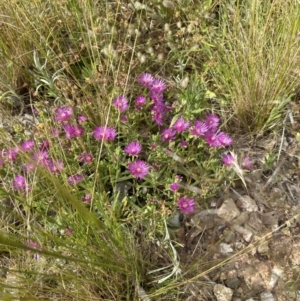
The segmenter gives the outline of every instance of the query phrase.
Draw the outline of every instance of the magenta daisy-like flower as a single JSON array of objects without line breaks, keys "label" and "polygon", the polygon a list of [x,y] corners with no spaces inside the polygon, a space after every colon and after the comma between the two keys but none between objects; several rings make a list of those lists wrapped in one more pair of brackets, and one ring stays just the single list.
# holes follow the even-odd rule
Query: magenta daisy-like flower
[{"label": "magenta daisy-like flower", "polygon": [[141,152],[142,148],[141,144],[137,141],[133,141],[129,143],[124,149],[124,151],[128,154],[133,156],[137,155]]},{"label": "magenta daisy-like flower", "polygon": [[62,122],[68,120],[70,116],[71,116],[73,112],[72,107],[68,106],[64,106],[66,107],[61,107],[56,109],[55,112],[54,117],[57,122]]},{"label": "magenta daisy-like flower", "polygon": [[35,170],[36,169],[36,165],[32,162],[28,162],[27,164],[23,166],[23,171],[26,173],[28,173]]},{"label": "magenta daisy-like flower", "polygon": [[69,124],[65,124],[63,127],[64,130],[66,134],[66,138],[69,139],[70,139],[82,136],[84,130],[82,126],[78,125],[73,126]]},{"label": "magenta daisy-like flower", "polygon": [[12,148],[4,150],[3,149],[1,156],[2,154],[2,159],[6,160],[7,161],[14,161],[16,158],[18,153],[18,149],[16,148]]},{"label": "magenta daisy-like flower", "polygon": [[113,100],[113,104],[118,110],[122,112],[123,111],[127,110],[128,106],[128,102],[127,98],[123,95],[120,95]]},{"label": "magenta daisy-like flower", "polygon": [[52,128],[51,133],[53,137],[58,137],[59,135],[59,129],[57,128]]},{"label": "magenta daisy-like flower", "polygon": [[180,142],[180,145],[183,147],[187,147],[187,141],[184,140]]},{"label": "magenta daisy-like flower", "polygon": [[235,160],[233,156],[230,154],[225,154],[222,158],[222,163],[226,166],[231,167],[233,164]]},{"label": "magenta daisy-like flower", "polygon": [[27,184],[26,183],[26,179],[22,176],[20,175],[16,175],[13,180],[12,182],[12,186],[14,190],[16,190],[25,191],[26,189]]},{"label": "magenta daisy-like flower", "polygon": [[220,119],[217,115],[213,114],[211,114],[207,116],[205,120],[205,124],[209,130],[214,130],[218,127],[220,120]]},{"label": "magenta daisy-like flower", "polygon": [[135,101],[136,103],[136,108],[137,110],[141,110],[142,106],[146,103],[146,98],[143,96],[138,96]]},{"label": "magenta daisy-like flower", "polygon": [[165,112],[157,110],[153,110],[152,113],[152,120],[158,125],[162,126],[164,122],[165,114]]},{"label": "magenta daisy-like flower", "polygon": [[161,137],[164,142],[167,142],[173,140],[175,136],[176,132],[171,128],[166,128],[168,129],[164,129],[161,134]]},{"label": "magenta daisy-like flower", "polygon": [[175,182],[170,185],[170,189],[173,191],[177,191],[179,188],[179,184]]},{"label": "magenta daisy-like flower", "polygon": [[70,176],[67,180],[68,184],[71,185],[75,185],[81,181],[86,177],[80,174],[76,174],[72,176]]},{"label": "magenta daisy-like flower", "polygon": [[95,139],[100,140],[107,141],[111,141],[115,139],[117,135],[116,129],[108,127],[102,126],[100,127],[98,127],[94,130],[93,135]]},{"label": "magenta daisy-like flower", "polygon": [[91,194],[87,194],[83,196],[82,199],[83,202],[90,202],[92,198],[92,195]]},{"label": "magenta daisy-like flower", "polygon": [[138,106],[141,106],[145,104],[146,102],[146,98],[143,96],[138,96],[135,101]]},{"label": "magenta daisy-like flower", "polygon": [[93,161],[93,157],[92,154],[88,153],[80,153],[82,154],[78,155],[78,160],[83,163],[90,163]]},{"label": "magenta daisy-like flower", "polygon": [[87,121],[87,117],[84,115],[80,115],[78,118],[78,122],[83,123],[86,121]]},{"label": "magenta daisy-like flower", "polygon": [[125,123],[128,121],[127,116],[121,116],[120,120]]},{"label": "magenta daisy-like flower", "polygon": [[50,148],[50,143],[48,139],[46,139],[42,141],[39,147],[40,150],[46,150]]},{"label": "magenta daisy-like flower", "polygon": [[47,167],[50,172],[56,174],[60,174],[63,169],[64,169],[64,165],[62,161],[62,159],[61,161],[60,159],[56,161],[50,160],[47,161]]},{"label": "magenta daisy-like flower", "polygon": [[21,148],[24,150],[22,151],[26,151],[26,152],[31,150],[34,146],[34,141],[32,140],[26,140],[21,143]]},{"label": "magenta daisy-like flower", "polygon": [[49,156],[49,155],[46,151],[40,150],[36,152],[32,155],[32,159],[38,164],[45,165],[47,165],[47,160]]},{"label": "magenta daisy-like flower", "polygon": [[183,116],[180,116],[175,122],[172,127],[177,133],[183,132],[184,131],[189,127],[190,123],[188,120],[186,123]]},{"label": "magenta daisy-like flower", "polygon": [[232,143],[232,139],[228,134],[221,132],[217,135],[217,138],[222,146],[230,146]]},{"label": "magenta daisy-like flower", "polygon": [[212,147],[220,147],[221,145],[221,144],[218,138],[218,134],[217,133],[212,131],[208,131],[205,135],[205,140],[211,148]]},{"label": "magenta daisy-like flower", "polygon": [[151,87],[154,80],[154,77],[149,73],[144,73],[140,75],[138,79],[138,82],[142,85],[148,88],[150,88]]},{"label": "magenta daisy-like flower", "polygon": [[129,172],[135,177],[137,178],[142,179],[148,174],[151,167],[145,162],[141,160],[137,160],[130,163],[129,162],[128,168]]},{"label": "magenta daisy-like flower", "polygon": [[161,79],[155,78],[153,82],[152,81],[151,90],[152,91],[156,93],[161,93],[166,89],[166,85],[164,81]]},{"label": "magenta daisy-like flower", "polygon": [[152,90],[151,90],[149,94],[150,99],[156,104],[162,104],[164,103],[163,94],[161,93],[156,92]]},{"label": "magenta daisy-like flower", "polygon": [[183,197],[181,197],[177,203],[178,206],[181,212],[186,214],[190,213],[194,211],[195,203],[193,198]]},{"label": "magenta daisy-like flower", "polygon": [[249,170],[253,168],[253,163],[250,157],[246,156],[244,156],[242,157],[241,166],[244,170],[245,169]]},{"label": "magenta daisy-like flower", "polygon": [[193,127],[191,128],[190,133],[195,136],[202,137],[203,137],[208,130],[208,128],[206,124],[202,121],[200,120],[196,120]]}]

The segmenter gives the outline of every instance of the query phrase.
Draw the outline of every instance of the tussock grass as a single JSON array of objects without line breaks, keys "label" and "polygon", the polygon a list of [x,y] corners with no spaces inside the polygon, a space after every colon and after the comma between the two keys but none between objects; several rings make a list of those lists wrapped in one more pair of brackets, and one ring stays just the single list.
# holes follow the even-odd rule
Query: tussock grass
[{"label": "tussock grass", "polygon": [[245,129],[253,133],[261,133],[273,126],[279,121],[284,109],[299,87],[299,57],[300,45],[299,40],[300,20],[299,16],[300,6],[297,1],[277,1],[239,1],[230,4],[220,3],[219,20],[219,31],[211,37],[217,40],[215,53],[216,59],[216,66],[211,69],[221,94],[227,95],[227,105],[233,109],[236,122]]}]

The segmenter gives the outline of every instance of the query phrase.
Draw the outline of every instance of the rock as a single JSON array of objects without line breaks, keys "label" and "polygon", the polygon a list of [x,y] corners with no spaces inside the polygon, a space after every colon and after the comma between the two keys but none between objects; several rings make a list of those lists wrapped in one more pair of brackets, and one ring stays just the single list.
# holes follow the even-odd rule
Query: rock
[{"label": "rock", "polygon": [[292,242],[290,237],[287,237],[283,235],[281,235],[275,238],[269,243],[270,253],[270,259],[275,262],[279,265],[282,266],[286,266],[288,260],[290,256],[292,249]]},{"label": "rock", "polygon": [[254,230],[254,232],[259,233],[261,233],[265,228],[265,227],[262,222],[260,218],[260,216],[258,212],[251,212],[249,215],[249,220],[247,222],[247,226],[249,226],[251,230]]},{"label": "rock", "polygon": [[241,272],[248,290],[252,293],[257,293],[268,289],[268,285],[270,281],[271,277],[271,269],[270,267],[267,263],[263,262],[254,263],[254,261],[251,265],[249,265],[243,270]]},{"label": "rock", "polygon": [[274,266],[272,269],[271,279],[270,280],[269,285],[269,289],[271,289],[272,290],[275,286],[282,275],[284,271],[283,269],[277,266]]},{"label": "rock", "polygon": [[249,212],[258,211],[258,207],[255,201],[251,197],[247,195],[243,195],[237,200],[237,204],[241,204],[241,207],[247,211]]},{"label": "rock", "polygon": [[290,260],[291,264],[295,266],[296,265],[300,265],[300,241],[297,241],[293,243],[292,251],[291,253]]},{"label": "rock", "polygon": [[232,253],[233,251],[234,250],[230,247],[231,246],[225,243],[220,243],[219,249],[220,251],[220,253],[225,254]]},{"label": "rock", "polygon": [[262,301],[275,301],[275,300],[272,293],[269,291],[265,291],[260,294],[261,300]]},{"label": "rock", "polygon": [[220,284],[216,284],[213,291],[215,296],[216,296],[217,300],[218,301],[230,301],[232,300],[233,290],[225,286]]},{"label": "rock", "polygon": [[230,222],[239,215],[240,215],[240,212],[233,200],[230,198],[228,199],[226,199],[218,210],[217,213],[217,215],[223,219],[228,222]]},{"label": "rock", "polygon": [[182,215],[180,211],[178,210],[177,210],[174,215],[173,215],[169,221],[169,223],[172,227],[176,227],[179,228],[181,224],[182,220]]},{"label": "rock", "polygon": [[240,284],[240,280],[237,278],[233,278],[231,279],[227,279],[225,282],[225,283],[227,286],[228,287],[232,289],[236,289],[238,288]]}]

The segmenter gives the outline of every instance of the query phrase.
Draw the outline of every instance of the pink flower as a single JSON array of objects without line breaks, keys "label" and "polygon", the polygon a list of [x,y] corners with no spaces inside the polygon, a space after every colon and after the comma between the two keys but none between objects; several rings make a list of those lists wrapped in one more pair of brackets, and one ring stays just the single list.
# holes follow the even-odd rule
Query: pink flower
[{"label": "pink flower", "polygon": [[50,148],[50,144],[49,140],[45,139],[47,140],[43,140],[39,147],[40,150],[46,150]]},{"label": "pink flower", "polygon": [[152,83],[151,87],[151,91],[153,91],[157,93],[161,93],[162,92],[166,89],[166,85],[164,81],[161,79],[155,78],[153,82]]},{"label": "pink flower", "polygon": [[161,134],[161,137],[164,142],[166,142],[170,141],[174,139],[176,133],[175,132],[172,128],[166,128],[168,129],[164,129]]},{"label": "pink flower", "polygon": [[81,123],[85,122],[86,120],[87,122],[87,117],[83,115],[80,115],[78,118],[78,122]]},{"label": "pink flower", "polygon": [[73,126],[69,124],[65,124],[63,127],[64,130],[66,134],[66,138],[69,139],[70,139],[82,136],[84,130],[82,126],[78,125]]},{"label": "pink flower", "polygon": [[170,189],[173,191],[175,191],[179,189],[179,184],[175,182],[170,185]]},{"label": "pink flower", "polygon": [[190,131],[191,134],[195,136],[201,137],[205,135],[205,134],[208,130],[208,128],[206,124],[202,121],[198,120],[196,120],[194,124],[194,126]]},{"label": "pink flower", "polygon": [[113,100],[113,104],[120,112],[125,111],[128,107],[128,101],[126,97],[122,95],[121,95],[117,97]]},{"label": "pink flower", "polygon": [[36,165],[32,162],[28,162],[27,164],[23,166],[23,171],[26,173],[28,173],[35,170],[36,169]]},{"label": "pink flower", "polygon": [[218,127],[220,120],[220,119],[217,115],[213,114],[211,114],[207,116],[205,120],[205,124],[209,130],[216,130],[217,126]]},{"label": "pink flower", "polygon": [[30,151],[34,146],[34,141],[30,140],[26,140],[21,143],[21,147],[23,150],[23,151],[27,152],[25,151]]},{"label": "pink flower", "polygon": [[35,115],[39,115],[39,113],[38,108],[37,110],[34,106],[32,109],[32,113]]},{"label": "pink flower", "polygon": [[178,207],[179,207],[180,211],[186,214],[190,213],[194,211],[195,203],[193,198],[181,197],[177,203]]},{"label": "pink flower", "polygon": [[14,190],[16,190],[25,191],[26,189],[26,185],[27,187],[26,179],[22,176],[20,175],[16,175],[13,180],[12,182],[12,186]]},{"label": "pink flower", "polygon": [[146,98],[143,96],[138,96],[135,101],[136,103],[136,108],[138,111],[141,110],[142,106],[146,103]]},{"label": "pink flower", "polygon": [[181,141],[180,145],[183,147],[187,147],[187,142],[185,141]]},{"label": "pink flower", "polygon": [[58,128],[52,128],[52,131],[51,132],[53,137],[58,137],[59,133],[59,132]]},{"label": "pink flower", "polygon": [[88,153],[80,153],[82,154],[78,155],[78,160],[83,163],[90,163],[93,161],[93,157],[92,154]]},{"label": "pink flower", "polygon": [[134,142],[130,142],[125,148],[124,151],[128,154],[133,156],[137,155],[141,152],[142,148],[141,144],[137,141],[132,141]]},{"label": "pink flower", "polygon": [[64,169],[64,165],[62,161],[62,160],[58,159],[60,160],[52,161],[54,160],[48,160],[47,163],[48,170],[52,173],[56,174],[60,174],[60,172]]},{"label": "pink flower", "polygon": [[18,149],[14,148],[9,149],[3,150],[1,156],[2,154],[2,159],[6,160],[7,161],[14,161],[16,158],[18,153]]},{"label": "pink flower", "polygon": [[235,160],[234,158],[231,154],[227,154],[223,156],[222,159],[223,164],[229,167],[231,167],[233,164]]},{"label": "pink flower", "polygon": [[189,127],[190,123],[188,121],[186,122],[184,121],[184,117],[182,116],[180,116],[175,122],[172,127],[177,133],[179,133],[184,131]]},{"label": "pink flower", "polygon": [[164,103],[163,94],[161,93],[156,92],[152,90],[151,89],[149,96],[152,101],[156,104],[162,104]]},{"label": "pink flower", "polygon": [[232,144],[232,139],[229,135],[222,132],[220,132],[217,136],[217,138],[222,146],[228,146]]},{"label": "pink flower", "polygon": [[245,169],[249,170],[253,168],[253,163],[250,157],[246,156],[243,156],[241,164],[241,166],[244,170]]},{"label": "pink flower", "polygon": [[125,123],[126,121],[127,123],[127,117],[125,116],[121,116],[120,120]]},{"label": "pink flower", "polygon": [[145,104],[146,102],[146,98],[143,96],[138,96],[135,101],[138,106],[141,106]]},{"label": "pink flower", "polygon": [[100,140],[106,141],[110,141],[114,140],[117,134],[115,129],[113,128],[102,126],[100,127],[98,127],[94,130],[93,135],[95,139]]},{"label": "pink flower", "polygon": [[32,159],[38,164],[45,165],[47,165],[47,160],[49,156],[49,155],[46,151],[40,150],[36,152],[32,155]]},{"label": "pink flower", "polygon": [[70,116],[71,116],[73,112],[72,107],[68,106],[66,106],[64,107],[56,108],[54,117],[57,122],[60,122],[68,120]]},{"label": "pink flower", "polygon": [[142,85],[148,88],[150,88],[151,87],[154,80],[154,77],[149,73],[144,73],[140,75],[138,79],[138,82]]},{"label": "pink flower", "polygon": [[129,162],[128,168],[130,172],[133,176],[137,178],[142,179],[149,173],[150,167],[147,163],[141,160],[137,160],[130,163]]},{"label": "pink flower", "polygon": [[162,111],[157,110],[153,110],[152,113],[152,119],[156,124],[161,126],[162,124],[163,126],[164,121],[165,113]]},{"label": "pink flower", "polygon": [[83,175],[79,174],[74,174],[76,175],[70,176],[67,180],[68,184],[71,185],[75,185],[81,181],[85,178]]},{"label": "pink flower", "polygon": [[211,148],[212,147],[220,147],[221,145],[221,144],[218,138],[218,134],[217,133],[212,131],[208,131],[205,135],[205,140]]},{"label": "pink flower", "polygon": [[92,198],[92,195],[90,194],[86,194],[86,195],[82,197],[82,201],[85,202],[90,202]]}]

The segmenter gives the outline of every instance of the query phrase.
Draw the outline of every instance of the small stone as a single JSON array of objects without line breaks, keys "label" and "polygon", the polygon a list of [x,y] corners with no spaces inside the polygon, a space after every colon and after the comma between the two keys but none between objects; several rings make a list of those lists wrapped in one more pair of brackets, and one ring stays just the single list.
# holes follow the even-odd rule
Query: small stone
[{"label": "small stone", "polygon": [[271,273],[271,278],[269,283],[268,288],[272,290],[275,286],[281,277],[284,271],[283,269],[277,266],[274,266]]},{"label": "small stone", "polygon": [[214,295],[216,296],[217,300],[218,301],[231,301],[233,293],[233,290],[225,286],[220,284],[216,284],[214,287]]},{"label": "small stone", "polygon": [[269,254],[269,250],[268,241],[263,241],[265,242],[260,243],[257,248],[257,252],[262,255],[267,255]]},{"label": "small stone", "polygon": [[231,246],[225,243],[220,243],[220,253],[225,254],[232,253],[233,251],[234,250],[230,247]]},{"label": "small stone", "polygon": [[225,282],[225,283],[228,287],[232,289],[236,289],[238,288],[240,284],[240,280],[238,278],[234,278],[232,279],[227,279]]},{"label": "small stone", "polygon": [[292,265],[296,266],[300,265],[300,241],[298,241],[293,243],[292,250],[291,254],[290,259]]},{"label": "small stone", "polygon": [[225,221],[230,222],[236,217],[240,214],[240,212],[233,200],[230,198],[228,199],[226,199],[218,210],[217,213],[217,215],[225,220]]},{"label": "small stone", "polygon": [[275,301],[275,300],[272,293],[269,291],[265,291],[260,294],[261,300],[262,301]]},{"label": "small stone", "polygon": [[240,202],[242,208],[249,212],[258,211],[258,207],[255,201],[250,196],[246,195],[244,195],[238,199],[238,202]]}]

